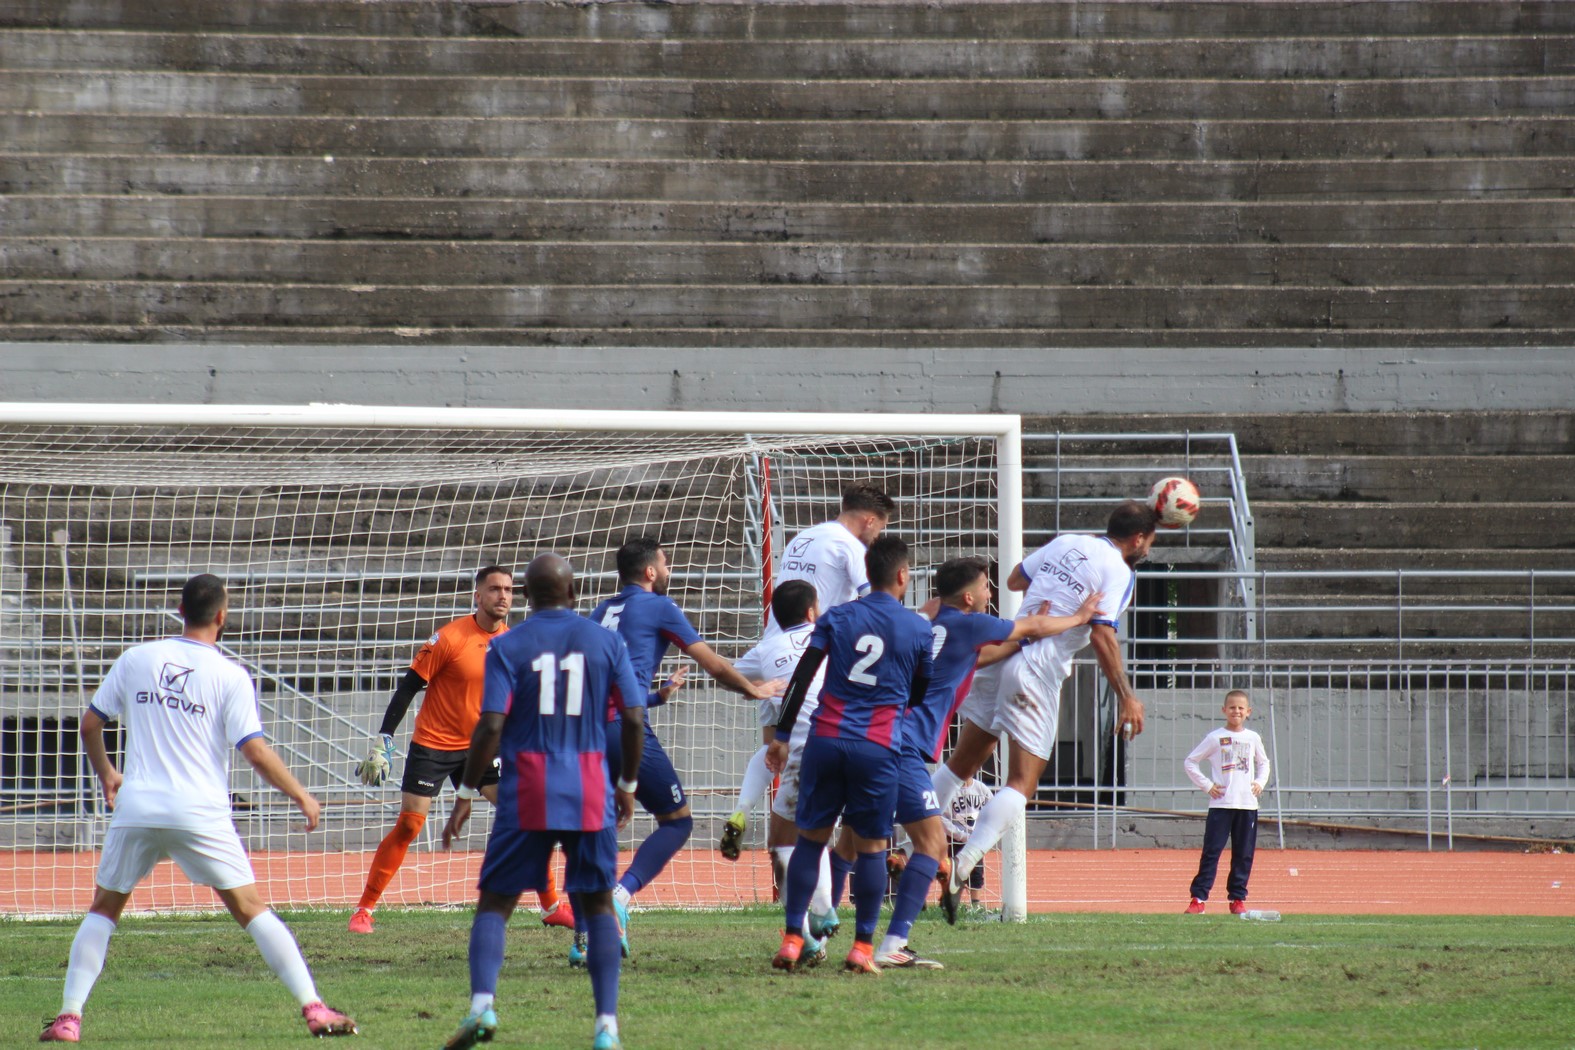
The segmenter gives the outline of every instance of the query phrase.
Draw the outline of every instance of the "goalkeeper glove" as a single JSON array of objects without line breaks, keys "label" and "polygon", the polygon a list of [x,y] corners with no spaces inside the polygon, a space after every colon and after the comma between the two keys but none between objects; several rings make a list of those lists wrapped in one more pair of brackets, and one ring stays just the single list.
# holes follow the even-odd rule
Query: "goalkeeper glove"
[{"label": "goalkeeper glove", "polygon": [[363,785],[371,787],[381,786],[390,776],[394,751],[392,735],[382,734],[382,748],[373,747],[367,758],[357,766],[357,775]]}]

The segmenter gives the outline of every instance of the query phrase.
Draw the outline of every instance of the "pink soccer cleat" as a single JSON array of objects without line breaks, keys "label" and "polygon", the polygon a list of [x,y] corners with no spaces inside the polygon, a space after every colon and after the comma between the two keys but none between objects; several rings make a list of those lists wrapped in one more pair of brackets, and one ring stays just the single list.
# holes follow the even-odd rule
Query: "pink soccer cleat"
[{"label": "pink soccer cleat", "polygon": [[358,908],[349,920],[348,927],[349,932],[357,934],[372,934],[374,926],[373,912],[364,908]]},{"label": "pink soccer cleat", "polygon": [[549,927],[561,927],[573,930],[575,925],[572,907],[566,899],[560,901],[550,910],[542,913],[541,920],[543,925]]},{"label": "pink soccer cleat", "polygon": [[63,1042],[76,1043],[80,1042],[81,1015],[62,1012],[45,1026],[39,1037],[40,1042]]},{"label": "pink soccer cleat", "polygon": [[311,1034],[318,1037],[345,1036],[358,1034],[358,1029],[354,1021],[346,1015],[327,1006],[323,1002],[319,1001],[302,1007],[302,1015]]}]

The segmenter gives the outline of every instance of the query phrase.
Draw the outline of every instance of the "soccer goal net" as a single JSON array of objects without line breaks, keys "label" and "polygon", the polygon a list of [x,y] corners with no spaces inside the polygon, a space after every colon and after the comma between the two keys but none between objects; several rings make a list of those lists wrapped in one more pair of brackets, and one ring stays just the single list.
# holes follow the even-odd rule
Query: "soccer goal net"
[{"label": "soccer goal net", "polygon": [[[66,913],[85,907],[108,816],[77,737],[78,719],[111,662],[131,644],[179,633],[179,588],[196,572],[216,573],[230,586],[230,618],[219,646],[254,678],[268,739],[324,805],[323,825],[307,835],[292,807],[237,758],[231,784],[235,817],[268,897],[279,904],[337,906],[356,902],[374,850],[399,810],[399,777],[414,712],[401,725],[396,776],[382,788],[363,788],[353,770],[371,746],[391,694],[422,642],[444,623],[471,612],[476,568],[496,563],[516,570],[546,550],[567,555],[579,576],[581,612],[617,590],[612,554],[630,536],[657,535],[673,562],[671,593],[708,643],[736,658],[760,636],[764,586],[787,537],[837,514],[840,491],[855,479],[880,483],[899,503],[891,528],[915,547],[914,605],[927,598],[928,566],[965,554],[1016,564],[1020,502],[1017,417],[557,412],[296,407],[0,405],[0,914]],[[755,815],[740,862],[722,860],[715,839],[760,736],[753,702],[724,691],[695,669],[680,697],[651,716],[691,795],[696,834],[666,874],[640,895],[642,904],[721,906],[772,899],[763,810]],[[470,902],[491,813],[483,805],[462,848],[445,853],[436,840],[453,795],[446,790],[383,900],[385,905]],[[132,907],[157,910],[213,907],[214,898],[164,863],[139,890]],[[624,834],[626,850],[652,830],[642,814]],[[509,622],[526,613],[521,593]]]}]

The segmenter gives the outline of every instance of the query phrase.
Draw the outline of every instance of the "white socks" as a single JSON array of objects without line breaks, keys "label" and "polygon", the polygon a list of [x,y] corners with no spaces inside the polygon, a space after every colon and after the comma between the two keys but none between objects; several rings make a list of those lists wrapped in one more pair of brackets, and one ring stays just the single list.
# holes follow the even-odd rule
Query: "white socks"
[{"label": "white socks", "polygon": [[944,762],[937,765],[931,774],[932,786],[938,800],[938,808],[945,812],[964,782],[953,773]]},{"label": "white socks", "polygon": [[1002,787],[980,813],[967,843],[954,860],[952,881],[954,885],[959,885],[984,855],[997,844],[1013,821],[1023,816],[1026,810],[1026,796],[1011,787]]},{"label": "white socks", "polygon": [[618,1026],[616,1017],[612,1015],[597,1015],[595,1019],[593,1034],[598,1034],[603,1031],[607,1031],[614,1039],[618,1039]]},{"label": "white socks", "polygon": [[612,892],[614,900],[626,908],[633,895],[620,883],[614,887]]},{"label": "white socks", "polygon": [[[819,916],[831,914],[834,910],[831,898],[831,875],[830,862],[831,848],[829,844],[822,852],[819,876],[809,904],[810,913]],[[785,872],[794,850],[793,846],[773,847]]]},{"label": "white socks", "polygon": [[831,897],[831,877],[830,858],[832,850],[829,844],[822,852],[819,877],[810,901],[810,912],[816,915],[823,916],[834,913],[834,907]]},{"label": "white socks", "polygon": [[82,921],[72,943],[65,980],[61,1013],[80,1015],[87,999],[103,967],[110,939],[117,924],[104,916],[89,911]]},{"label": "white socks", "polygon": [[734,811],[750,814],[760,805],[768,788],[773,780],[773,776],[766,765],[767,746],[762,745],[751,758],[746,768],[737,802]]},{"label": "white socks", "polygon": [[888,934],[883,937],[876,954],[878,955],[888,955],[905,946],[905,939]]},{"label": "white socks", "polygon": [[478,1016],[494,1006],[495,997],[493,993],[473,993],[470,1011],[470,1016]]},{"label": "white socks", "polygon": [[271,910],[264,912],[252,920],[245,928],[255,941],[266,963],[303,1007],[320,1000],[308,967],[289,928]]}]

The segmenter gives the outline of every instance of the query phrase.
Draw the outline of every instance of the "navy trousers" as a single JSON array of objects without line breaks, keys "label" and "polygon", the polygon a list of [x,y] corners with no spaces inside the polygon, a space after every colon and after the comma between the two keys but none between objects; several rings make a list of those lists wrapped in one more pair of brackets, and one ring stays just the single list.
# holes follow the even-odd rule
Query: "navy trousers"
[{"label": "navy trousers", "polygon": [[1205,828],[1203,848],[1198,871],[1191,885],[1191,897],[1206,901],[1216,877],[1219,860],[1227,841],[1231,844],[1231,864],[1227,883],[1228,899],[1245,900],[1255,849],[1258,811],[1254,810],[1215,807],[1208,810]]}]

